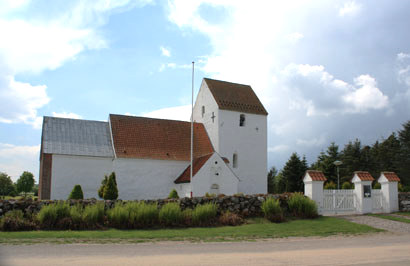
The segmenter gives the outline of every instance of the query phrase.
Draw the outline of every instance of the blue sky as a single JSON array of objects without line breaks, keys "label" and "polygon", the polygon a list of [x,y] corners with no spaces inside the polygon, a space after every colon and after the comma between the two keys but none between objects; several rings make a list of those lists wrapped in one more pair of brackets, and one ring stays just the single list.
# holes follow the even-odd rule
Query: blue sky
[{"label": "blue sky", "polygon": [[8,0],[0,2],[0,157],[0,171],[6,172],[15,179],[25,170],[32,171],[37,178],[42,115],[99,120],[106,120],[109,113],[138,115],[185,120],[189,118],[191,79],[191,61],[196,61],[195,91],[198,91],[202,77],[209,77],[251,85],[269,112],[268,125],[268,166],[282,167],[292,152],[306,155],[311,163],[333,140],[341,146],[358,137],[364,144],[371,144],[397,130],[410,118],[410,37],[408,33],[410,1],[353,1],[349,0],[325,1],[249,1],[211,0],[185,1],[181,0],[55,1]]}]

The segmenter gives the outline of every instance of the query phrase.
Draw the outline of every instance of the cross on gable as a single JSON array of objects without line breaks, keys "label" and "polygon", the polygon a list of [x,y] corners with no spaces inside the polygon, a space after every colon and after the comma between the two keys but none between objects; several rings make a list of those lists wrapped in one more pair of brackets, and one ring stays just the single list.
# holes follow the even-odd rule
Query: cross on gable
[{"label": "cross on gable", "polygon": [[212,112],[212,117],[211,115],[212,121],[213,123],[214,121],[214,120],[216,116],[215,117],[214,112]]}]

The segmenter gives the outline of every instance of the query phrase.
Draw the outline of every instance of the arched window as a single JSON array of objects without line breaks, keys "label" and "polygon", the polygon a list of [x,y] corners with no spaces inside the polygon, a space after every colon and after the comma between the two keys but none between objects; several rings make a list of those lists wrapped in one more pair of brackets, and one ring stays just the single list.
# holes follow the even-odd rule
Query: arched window
[{"label": "arched window", "polygon": [[202,110],[201,115],[202,113],[202,119],[204,117],[205,111],[205,106],[202,106]]},{"label": "arched window", "polygon": [[233,168],[237,168],[238,166],[238,161],[237,163],[238,159],[238,155],[235,153],[234,152],[233,157],[232,164]]},{"label": "arched window", "polygon": [[245,116],[246,115],[242,114],[240,116],[240,124],[239,122],[240,127],[244,127],[245,125]]}]

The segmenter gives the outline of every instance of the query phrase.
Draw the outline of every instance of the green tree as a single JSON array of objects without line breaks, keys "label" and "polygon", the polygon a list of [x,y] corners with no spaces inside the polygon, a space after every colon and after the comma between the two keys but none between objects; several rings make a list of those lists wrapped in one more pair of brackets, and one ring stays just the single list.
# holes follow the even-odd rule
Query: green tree
[{"label": "green tree", "polygon": [[179,196],[176,190],[174,189],[172,189],[169,194],[168,199],[178,199],[179,197]]},{"label": "green tree", "polygon": [[26,197],[27,192],[29,192],[31,191],[33,187],[35,182],[33,174],[27,171],[24,171],[23,173],[17,181],[16,185],[18,194],[19,193],[24,192],[24,197]]},{"label": "green tree", "polygon": [[84,198],[83,193],[81,186],[81,185],[76,184],[78,185],[75,185],[73,189],[70,194],[68,199],[82,199]]},{"label": "green tree", "polygon": [[101,185],[98,191],[98,195],[102,200],[104,197],[104,190],[106,183],[107,185],[108,180],[108,176],[106,175],[105,174],[103,181],[102,179]]},{"label": "green tree", "polygon": [[303,176],[308,168],[307,163],[305,157],[301,160],[297,153],[293,153],[285,165],[282,171],[283,178],[285,179],[286,187],[286,191],[289,192],[299,192],[303,191]]},{"label": "green tree", "polygon": [[268,193],[276,193],[274,192],[275,188],[275,184],[274,179],[275,177],[278,173],[277,169],[276,169],[273,165],[268,173],[267,178],[268,189]]},{"label": "green tree", "polygon": [[403,129],[398,132],[398,138],[400,142],[400,158],[399,175],[403,184],[407,186],[410,186],[410,121],[409,121],[404,124],[403,125]]},{"label": "green tree", "polygon": [[327,149],[326,154],[325,152],[321,152],[317,160],[312,166],[313,169],[322,171],[329,181],[337,182],[337,174],[336,167],[334,164],[335,161],[340,160],[339,146],[332,142],[328,148]]},{"label": "green tree", "polygon": [[114,200],[118,198],[118,190],[116,180],[115,172],[112,172],[108,179],[107,183],[104,188],[103,198],[106,200]]},{"label": "green tree", "polygon": [[274,179],[274,193],[276,194],[280,194],[286,192],[286,181],[283,176],[282,172],[281,172],[275,176]]},{"label": "green tree", "polygon": [[6,173],[0,172],[0,196],[3,197],[8,195],[14,191],[15,189],[15,188],[10,176],[9,177]]}]

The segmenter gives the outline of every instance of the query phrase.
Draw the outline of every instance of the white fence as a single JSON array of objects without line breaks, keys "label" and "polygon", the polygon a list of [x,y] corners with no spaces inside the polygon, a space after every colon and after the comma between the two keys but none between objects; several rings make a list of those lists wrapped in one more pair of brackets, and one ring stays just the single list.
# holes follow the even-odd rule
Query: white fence
[{"label": "white fence", "polygon": [[354,190],[350,189],[346,190],[323,190],[323,213],[351,213],[356,210],[356,203]]}]

